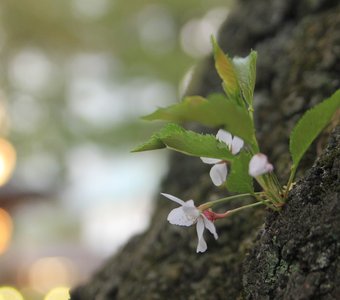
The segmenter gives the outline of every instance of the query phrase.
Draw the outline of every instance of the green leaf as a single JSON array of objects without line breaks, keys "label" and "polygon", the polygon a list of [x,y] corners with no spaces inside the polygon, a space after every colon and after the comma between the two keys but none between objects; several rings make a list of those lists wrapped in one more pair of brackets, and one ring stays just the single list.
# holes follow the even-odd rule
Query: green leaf
[{"label": "green leaf", "polygon": [[239,84],[237,79],[237,75],[233,64],[231,59],[225,54],[219,46],[214,37],[212,37],[213,51],[214,49],[215,66],[217,71],[219,75],[223,81],[225,90],[227,94],[227,95],[231,95],[231,96],[239,94],[240,90],[239,89]]},{"label": "green leaf", "polygon": [[307,111],[298,122],[295,127],[292,131],[290,138],[290,150],[292,157],[294,166],[296,169],[302,157],[311,144],[318,135],[331,119],[336,110],[340,108],[340,90],[337,90],[331,97],[325,100],[321,103],[317,105],[313,108]]},{"label": "green leaf", "polygon": [[248,105],[252,105],[255,85],[256,79],[256,71],[257,51],[252,51],[248,56],[244,58],[238,57],[233,58],[234,69],[237,75],[239,85],[243,96]]},{"label": "green leaf", "polygon": [[222,160],[231,160],[235,157],[231,153],[226,144],[219,141],[212,135],[205,135],[186,130],[178,125],[170,123],[168,124],[155,134],[145,143],[132,150],[132,152],[136,152],[159,149],[167,147],[168,148],[188,155],[202,157],[218,158]]},{"label": "green leaf", "polygon": [[142,118],[146,120],[163,120],[175,122],[195,121],[207,126],[216,127],[223,127],[234,135],[239,136],[247,142],[252,143],[254,131],[253,124],[247,111],[243,108],[232,102],[227,100],[222,94],[215,94],[208,97],[209,101],[199,96],[187,97],[180,103],[164,108],[160,108],[153,113]]},{"label": "green leaf", "polygon": [[227,178],[227,188],[230,192],[245,193],[250,193],[254,192],[253,185],[253,178],[248,174],[249,166],[249,162],[251,158],[250,154],[242,150],[234,159],[231,165],[231,171]]},{"label": "green leaf", "polygon": [[[195,118],[195,121],[202,119],[206,119],[205,113],[202,111],[202,107],[208,103],[208,100],[200,96],[191,96],[183,99],[183,101],[165,108],[159,108],[154,112],[146,116],[142,117],[142,119],[150,121],[159,120],[174,121],[176,122],[189,121]],[[213,119],[213,114],[210,118]]]}]

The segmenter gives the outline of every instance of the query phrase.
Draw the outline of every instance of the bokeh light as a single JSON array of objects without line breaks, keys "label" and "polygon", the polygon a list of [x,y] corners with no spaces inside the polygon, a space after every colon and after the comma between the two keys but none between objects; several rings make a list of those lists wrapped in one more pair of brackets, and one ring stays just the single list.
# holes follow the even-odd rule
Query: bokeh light
[{"label": "bokeh light", "polygon": [[20,292],[14,288],[13,287],[5,286],[4,287],[0,287],[0,300],[24,300],[24,299]]},{"label": "bokeh light", "polygon": [[71,3],[74,15],[79,18],[88,19],[96,19],[101,17],[107,13],[109,9],[109,7],[113,1],[103,0],[72,0]]},{"label": "bokeh light", "polygon": [[29,285],[34,289],[42,293],[46,293],[56,286],[70,286],[73,284],[74,270],[73,265],[71,261],[65,258],[61,257],[47,257],[38,260],[34,262],[29,271]]},{"label": "bokeh light", "polygon": [[65,287],[55,287],[57,288],[53,288],[45,297],[44,300],[68,300],[70,296],[69,293],[69,288]]},{"label": "bokeh light", "polygon": [[9,76],[14,86],[23,90],[33,92],[38,91],[45,87],[49,80],[52,75],[53,66],[51,62],[45,53],[40,50],[32,48],[28,48],[21,51],[15,55],[12,59],[10,66],[9,72]]},{"label": "bokeh light", "polygon": [[202,18],[194,18],[188,21],[182,28],[180,34],[180,40],[182,48],[188,55],[199,58],[208,54],[211,52],[211,43],[210,39],[211,35],[216,36],[218,29],[221,24],[226,18],[228,14],[228,10],[225,8],[214,8],[206,13]]},{"label": "bokeh light", "polygon": [[194,72],[192,67],[185,77],[178,96],[178,84],[186,70],[201,56],[211,51],[210,34],[215,32],[225,16],[230,0],[194,1],[135,1],[99,0],[41,1],[38,6],[28,1],[10,0],[0,2],[0,85],[0,259],[0,282],[14,288],[0,294],[0,300],[21,300],[20,292],[26,300],[68,300],[68,287],[73,287],[85,282],[107,257],[116,251],[134,234],[141,232],[148,226],[153,206],[152,198],[167,167],[167,152],[131,154],[130,150],[151,135],[160,124],[142,124],[138,117],[148,114],[158,106],[166,106],[178,100],[184,93]]},{"label": "bokeh light", "polygon": [[16,161],[16,152],[14,148],[7,140],[0,138],[0,186],[4,185],[9,179],[14,169]]},{"label": "bokeh light", "polygon": [[155,54],[163,54],[169,52],[174,48],[176,41],[176,28],[175,23],[172,16],[169,11],[164,7],[160,5],[149,5],[144,8],[139,14],[137,18],[137,28],[141,45],[146,51]]},{"label": "bokeh light", "polygon": [[7,112],[6,102],[7,98],[4,92],[0,89],[0,132],[1,134],[5,134],[8,132],[9,126],[9,120]]},{"label": "bokeh light", "polygon": [[11,239],[12,231],[12,220],[10,216],[4,209],[0,208],[0,255],[4,253],[8,247]]}]

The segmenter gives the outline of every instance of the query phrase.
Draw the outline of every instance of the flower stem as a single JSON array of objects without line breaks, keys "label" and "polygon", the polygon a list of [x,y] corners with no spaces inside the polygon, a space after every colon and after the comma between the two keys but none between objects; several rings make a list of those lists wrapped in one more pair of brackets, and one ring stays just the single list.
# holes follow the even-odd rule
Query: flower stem
[{"label": "flower stem", "polygon": [[294,179],[296,171],[296,168],[294,164],[291,168],[291,171],[289,179],[287,184],[285,193],[284,194],[284,199],[286,200],[287,197],[292,183]]},{"label": "flower stem", "polygon": [[242,206],[238,208],[234,209],[228,211],[228,215],[245,209],[255,207],[261,205],[266,205],[264,204],[269,203],[272,201],[270,200],[265,200],[263,201],[254,203]]},{"label": "flower stem", "polygon": [[264,193],[262,192],[259,192],[255,193],[248,193],[235,195],[219,199],[207,202],[199,206],[200,211],[201,210],[204,210],[212,207],[218,204],[232,200],[238,198],[248,197],[250,196],[261,195]]}]

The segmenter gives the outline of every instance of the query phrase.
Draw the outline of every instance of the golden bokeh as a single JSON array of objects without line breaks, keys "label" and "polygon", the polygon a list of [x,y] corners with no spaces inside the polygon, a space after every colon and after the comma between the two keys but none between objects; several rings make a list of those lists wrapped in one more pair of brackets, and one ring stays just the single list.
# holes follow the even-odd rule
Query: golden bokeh
[{"label": "golden bokeh", "polygon": [[70,296],[69,293],[69,288],[65,287],[55,287],[57,288],[53,288],[45,297],[44,300],[68,300]]},{"label": "golden bokeh", "polygon": [[16,152],[13,146],[6,140],[2,138],[0,138],[0,186],[4,185],[10,178],[14,169],[16,162]]},{"label": "golden bokeh", "polygon": [[4,253],[8,247],[11,239],[12,231],[12,220],[9,214],[4,209],[0,208],[0,255]]},{"label": "golden bokeh", "polygon": [[66,258],[62,257],[44,257],[34,262],[29,271],[29,283],[32,288],[37,291],[45,294],[53,288],[57,286],[68,286],[72,284],[73,272],[73,266],[71,261]]},{"label": "golden bokeh", "polygon": [[24,300],[24,299],[20,292],[14,288],[13,287],[5,286],[4,287],[0,287],[0,300]]}]

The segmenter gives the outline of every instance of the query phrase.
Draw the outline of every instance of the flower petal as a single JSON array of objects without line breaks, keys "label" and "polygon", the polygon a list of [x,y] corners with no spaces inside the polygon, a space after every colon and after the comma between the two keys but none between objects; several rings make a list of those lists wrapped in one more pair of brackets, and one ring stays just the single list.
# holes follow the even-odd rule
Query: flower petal
[{"label": "flower petal", "polygon": [[231,151],[233,155],[236,155],[240,151],[244,144],[244,141],[240,138],[236,136],[234,136],[234,137],[231,144]]},{"label": "flower petal", "polygon": [[193,220],[190,218],[188,218],[188,216],[185,211],[184,211],[182,206],[169,211],[171,212],[169,214],[167,218],[168,222],[174,225],[185,226],[189,226],[193,225],[196,221],[196,220],[197,219]]},{"label": "flower petal", "polygon": [[216,137],[218,140],[227,144],[229,148],[231,147],[232,143],[232,135],[228,132],[222,129],[220,129],[217,134]]},{"label": "flower petal", "polygon": [[198,239],[198,243],[196,252],[198,253],[201,252],[205,252],[207,249],[207,245],[204,239],[203,235],[204,227],[205,229],[203,218],[199,217],[197,221],[196,229],[197,231]]},{"label": "flower petal", "polygon": [[195,208],[196,210],[196,206],[194,205],[194,201],[191,199],[189,200],[185,202],[184,202],[183,206],[190,208]]},{"label": "flower petal", "polygon": [[203,215],[202,216],[202,217],[204,221],[205,228],[207,228],[209,232],[213,235],[215,239],[218,239],[218,233],[217,235],[216,229],[214,223],[207,218]]},{"label": "flower petal", "polygon": [[171,200],[181,205],[184,205],[185,203],[184,201],[172,195],[164,193],[162,193],[160,194]]},{"label": "flower petal", "polygon": [[184,211],[186,215],[189,220],[192,220],[192,222],[196,222],[197,218],[200,216],[200,212],[196,207],[193,200],[187,200],[183,206],[183,211]]},{"label": "flower petal", "polygon": [[200,157],[200,158],[204,163],[209,164],[216,164],[222,161],[220,159],[210,158],[204,157]]},{"label": "flower petal", "polygon": [[225,163],[220,163],[222,164],[217,164],[212,167],[210,171],[210,175],[211,179],[214,184],[214,185],[219,186],[223,184],[226,180],[227,174],[228,173],[227,166]]},{"label": "flower petal", "polygon": [[273,171],[273,165],[268,162],[268,160],[267,156],[261,153],[256,153],[251,159],[249,165],[249,175],[256,177],[264,174]]}]

